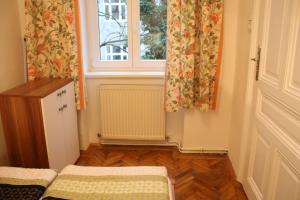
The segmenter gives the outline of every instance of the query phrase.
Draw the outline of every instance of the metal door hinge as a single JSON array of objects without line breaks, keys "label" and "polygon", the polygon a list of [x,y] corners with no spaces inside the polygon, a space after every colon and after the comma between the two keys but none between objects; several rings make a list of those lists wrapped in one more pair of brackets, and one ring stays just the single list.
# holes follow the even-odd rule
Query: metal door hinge
[{"label": "metal door hinge", "polygon": [[252,58],[251,60],[256,62],[256,73],[255,78],[257,82],[259,79],[259,75],[260,65],[261,51],[261,47],[258,47],[257,53],[257,57],[256,58]]}]

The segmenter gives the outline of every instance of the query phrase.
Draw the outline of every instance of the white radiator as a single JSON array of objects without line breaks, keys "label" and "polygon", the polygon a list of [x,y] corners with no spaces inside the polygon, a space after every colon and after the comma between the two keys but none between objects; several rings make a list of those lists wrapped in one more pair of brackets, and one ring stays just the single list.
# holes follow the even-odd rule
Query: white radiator
[{"label": "white radiator", "polygon": [[164,90],[163,86],[145,85],[100,85],[100,115],[101,137],[103,139],[132,140],[165,140],[165,113],[163,107],[163,98]]}]

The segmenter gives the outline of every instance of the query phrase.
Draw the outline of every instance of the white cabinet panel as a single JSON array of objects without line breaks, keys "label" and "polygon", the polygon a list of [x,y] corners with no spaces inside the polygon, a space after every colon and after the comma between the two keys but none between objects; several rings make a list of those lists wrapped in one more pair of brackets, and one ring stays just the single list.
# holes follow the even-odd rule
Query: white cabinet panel
[{"label": "white cabinet panel", "polygon": [[43,117],[47,150],[48,155],[49,167],[53,169],[60,170],[65,166],[65,161],[67,157],[65,150],[65,146],[64,141],[61,137],[64,135],[64,131],[61,126],[63,119],[63,115],[62,111],[59,111],[60,104],[60,97],[57,96],[57,92],[55,92],[50,95],[42,99],[42,105]]},{"label": "white cabinet panel", "polygon": [[284,106],[279,104],[275,104],[274,100],[270,99],[272,97],[264,96],[262,99],[260,107],[259,107],[261,114],[265,118],[266,118],[271,121],[279,127],[285,133],[287,137],[291,137],[292,141],[293,140],[300,145],[300,137],[299,133],[300,127],[300,121],[299,117],[289,110],[286,110]]},{"label": "white cabinet panel", "polygon": [[269,160],[270,146],[261,136],[258,136],[256,145],[256,149],[255,158],[253,166],[253,179],[262,194],[263,188],[263,183],[265,176],[266,172],[267,162]]},{"label": "white cabinet panel", "polygon": [[273,175],[273,181],[272,179],[273,186],[271,186],[271,190],[272,194],[271,193],[270,199],[280,200],[284,199],[293,200],[299,200],[300,198],[300,175],[292,165],[283,157],[281,153],[277,152],[276,155],[274,170],[272,173]]},{"label": "white cabinet panel", "polygon": [[63,116],[65,136],[65,142],[67,154],[67,158],[69,163],[75,163],[78,158],[80,153],[79,146],[78,132],[77,123],[77,114],[75,102],[74,86],[72,82],[66,86],[62,89],[66,91],[62,97],[62,104],[64,108],[63,112]]},{"label": "white cabinet panel", "polygon": [[[249,174],[247,184],[246,186],[251,188],[253,198],[258,199],[263,199],[266,195],[266,181],[269,177],[269,173],[271,149],[270,141],[267,141],[265,136],[264,136],[259,132],[263,130],[258,130],[257,138],[255,140],[254,146],[251,159],[250,158],[249,169]],[[248,189],[250,188],[245,188]]]},{"label": "white cabinet panel", "polygon": [[285,11],[281,8],[284,6],[284,1],[280,0],[273,0],[271,6],[271,11],[269,28],[269,32],[273,33],[271,37],[268,38],[268,52],[266,58],[266,74],[276,79],[280,78],[279,77],[279,66],[277,60],[279,58],[280,52],[280,43],[282,27],[282,19],[284,12]]},{"label": "white cabinet panel", "polygon": [[300,19],[298,19],[299,21],[297,32],[297,37],[296,46],[295,57],[294,64],[292,68],[293,68],[291,82],[290,84],[295,88],[299,96],[300,92],[300,55],[299,57],[300,53]]},{"label": "white cabinet panel", "polygon": [[266,46],[266,50],[263,50],[262,55],[262,75],[265,80],[277,87],[280,87],[283,80],[284,67],[287,61],[288,44],[290,37],[291,14],[293,11],[293,0],[273,0],[268,2],[267,13],[267,18],[264,20],[268,20],[269,22],[265,27],[264,39],[265,43],[262,46]]},{"label": "white cabinet panel", "polygon": [[63,169],[66,165],[70,164],[74,164],[79,157],[80,153],[79,148],[79,144],[77,124],[77,113],[75,105],[74,85],[73,81],[67,85],[59,89],[53,93],[42,99],[42,104],[43,116],[46,139],[48,153],[48,157],[49,163],[50,168],[59,170]]}]

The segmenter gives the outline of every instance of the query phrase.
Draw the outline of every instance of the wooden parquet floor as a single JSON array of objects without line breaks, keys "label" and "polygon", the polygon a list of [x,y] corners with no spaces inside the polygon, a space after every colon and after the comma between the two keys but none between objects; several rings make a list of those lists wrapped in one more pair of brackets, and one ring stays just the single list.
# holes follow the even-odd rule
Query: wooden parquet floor
[{"label": "wooden parquet floor", "polygon": [[230,160],[226,154],[183,154],[173,147],[148,147],[126,146],[108,146],[100,147],[96,145],[91,145],[87,151],[82,152],[77,164],[85,166],[163,166],[167,167],[169,176],[175,181],[175,192],[176,200],[247,200],[242,185],[236,181]]}]

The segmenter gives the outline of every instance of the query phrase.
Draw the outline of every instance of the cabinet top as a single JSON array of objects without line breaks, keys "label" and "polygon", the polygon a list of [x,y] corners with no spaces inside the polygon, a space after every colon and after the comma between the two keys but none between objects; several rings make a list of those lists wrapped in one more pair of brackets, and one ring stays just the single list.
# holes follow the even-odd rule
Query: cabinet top
[{"label": "cabinet top", "polygon": [[37,97],[42,98],[49,95],[50,94],[60,88],[73,81],[71,80],[73,79],[60,79],[48,78],[44,78],[38,80],[30,81],[27,83],[18,86],[9,90],[0,93],[0,96],[16,96],[33,97]]}]

